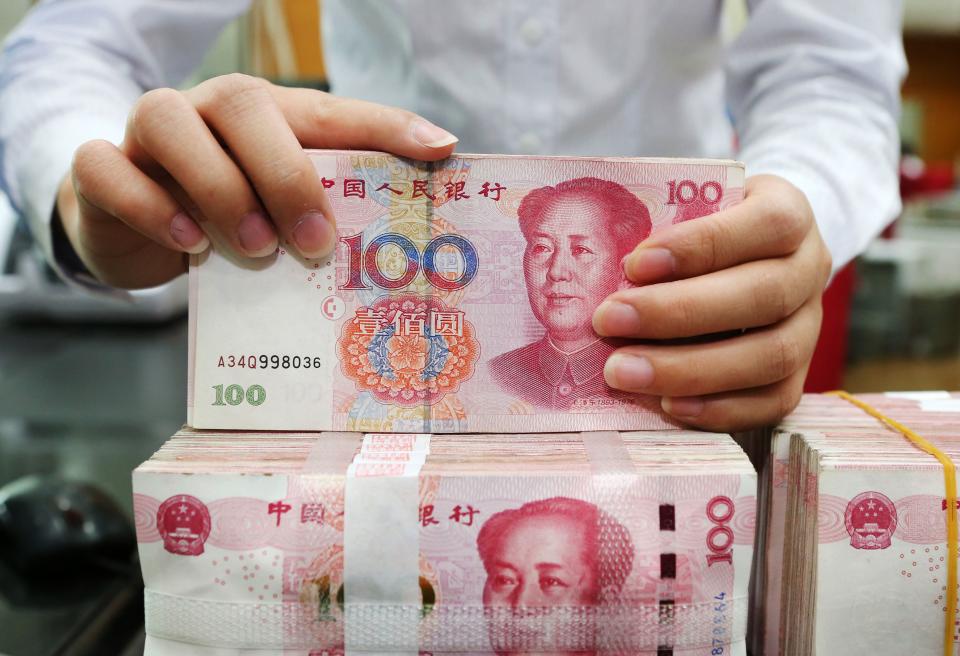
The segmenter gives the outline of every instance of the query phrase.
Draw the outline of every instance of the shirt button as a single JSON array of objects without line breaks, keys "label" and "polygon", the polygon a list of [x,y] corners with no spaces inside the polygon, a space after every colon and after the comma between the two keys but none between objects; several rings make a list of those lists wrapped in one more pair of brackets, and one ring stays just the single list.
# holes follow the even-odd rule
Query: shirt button
[{"label": "shirt button", "polygon": [[532,17],[525,20],[520,27],[520,32],[523,39],[528,46],[533,47],[537,45],[542,41],[544,34],[544,28],[542,22]]},{"label": "shirt button", "polygon": [[542,144],[541,138],[536,134],[532,132],[526,132],[519,137],[518,144],[519,152],[526,154],[536,154],[541,150]]},{"label": "shirt button", "polygon": [[557,391],[560,396],[565,397],[569,396],[573,392],[572,386],[567,383],[563,383],[558,387]]}]

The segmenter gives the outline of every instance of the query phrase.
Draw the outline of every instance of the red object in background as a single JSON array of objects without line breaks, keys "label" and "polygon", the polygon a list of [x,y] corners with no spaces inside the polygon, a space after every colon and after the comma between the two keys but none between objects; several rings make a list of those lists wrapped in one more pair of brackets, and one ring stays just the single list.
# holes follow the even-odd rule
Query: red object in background
[{"label": "red object in background", "polygon": [[[933,197],[939,194],[948,193],[956,187],[956,168],[953,162],[945,161],[927,162],[915,155],[904,155],[901,159],[899,169],[899,182],[901,198],[905,203],[916,197],[927,196]],[[892,222],[881,234],[881,238],[890,239],[895,237],[896,222]]]},{"label": "red object in background", "polygon": [[823,318],[821,330],[804,386],[804,391],[810,393],[842,389],[847,347],[850,307],[855,281],[855,269],[852,262],[837,273],[823,295]]},{"label": "red object in background", "polygon": [[951,191],[955,185],[955,166],[953,162],[947,161],[939,161],[927,162],[915,156],[904,156],[901,160],[899,173],[901,197],[906,201],[914,197]]},{"label": "red object in background", "polygon": [[[850,263],[836,275],[823,295],[823,320],[820,334],[804,386],[804,392],[822,392],[842,388],[848,340],[850,305],[856,280],[854,264]],[[955,187],[957,180],[953,162],[925,162],[918,157],[907,155],[900,160],[900,191],[904,202],[918,196],[929,196],[947,192]],[[892,222],[882,233],[881,238],[890,239],[895,237],[896,222]]]}]

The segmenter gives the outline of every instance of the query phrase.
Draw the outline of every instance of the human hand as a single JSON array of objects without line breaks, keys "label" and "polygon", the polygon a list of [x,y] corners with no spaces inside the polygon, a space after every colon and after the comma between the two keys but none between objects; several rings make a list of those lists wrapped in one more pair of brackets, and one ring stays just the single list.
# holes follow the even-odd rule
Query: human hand
[{"label": "human hand", "polygon": [[773,424],[797,406],[820,329],[822,293],[831,271],[831,258],[819,233],[810,207],[803,193],[781,177],[766,175],[747,179],[744,202],[709,217],[685,222],[653,234],[624,259],[625,275],[639,287],[617,291],[598,307],[592,319],[598,335],[659,340],[691,337],[741,330],[736,336],[689,344],[634,344],[619,349],[608,359],[604,372],[608,384],[618,389],[660,396],[664,411],[685,423],[704,429],[727,432]]},{"label": "human hand", "polygon": [[187,91],[156,89],[143,95],[129,115],[125,137],[119,148],[103,140],[87,142],[76,150],[70,174],[60,185],[56,206],[67,236],[82,261],[97,278],[112,286],[130,288],[156,286],[186,271],[188,254],[206,251],[211,237],[239,255],[254,258],[274,253],[279,238],[289,241],[304,257],[322,257],[330,252],[336,244],[335,219],[321,183],[303,148],[377,149],[420,160],[438,160],[452,154],[457,138],[408,111],[362,101],[340,98],[315,90],[278,87],[258,78],[233,74],[210,79]]}]

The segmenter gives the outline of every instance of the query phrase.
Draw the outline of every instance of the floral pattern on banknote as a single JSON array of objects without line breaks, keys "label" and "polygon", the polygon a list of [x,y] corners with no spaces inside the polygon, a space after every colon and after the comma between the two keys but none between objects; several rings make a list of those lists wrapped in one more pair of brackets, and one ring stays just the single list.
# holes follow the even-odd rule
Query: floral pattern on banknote
[{"label": "floral pattern on banknote", "polygon": [[413,295],[403,295],[395,297],[383,297],[372,305],[359,308],[354,319],[344,323],[338,349],[343,372],[360,390],[369,392],[379,400],[404,406],[432,404],[459,388],[460,384],[472,376],[481,348],[471,325],[463,316],[463,312],[449,308],[440,299]]}]

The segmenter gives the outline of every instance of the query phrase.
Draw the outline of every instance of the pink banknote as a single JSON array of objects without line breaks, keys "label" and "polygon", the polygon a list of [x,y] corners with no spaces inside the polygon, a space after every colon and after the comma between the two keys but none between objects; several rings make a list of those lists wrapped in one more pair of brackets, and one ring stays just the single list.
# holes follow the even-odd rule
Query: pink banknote
[{"label": "pink banknote", "polygon": [[[943,465],[895,430],[846,400],[833,396],[808,395],[775,432],[761,511],[765,559],[762,580],[755,593],[765,601],[753,622],[757,650],[767,654],[820,653],[944,653],[944,620],[950,620],[952,654],[960,640],[960,624],[944,615],[949,596],[947,581],[947,517],[950,509],[946,499]],[[945,392],[905,392],[861,397],[884,414],[915,430],[955,460],[960,454],[960,405],[956,395]]]},{"label": "pink banknote", "polygon": [[721,648],[724,654],[744,654],[748,584],[754,535],[756,478],[742,453],[725,455],[707,444],[697,448],[714,453],[714,462],[691,468],[665,459],[647,472],[642,465],[659,459],[626,445],[627,461],[596,466],[594,473],[559,472],[549,459],[517,461],[473,472],[426,458],[421,473],[387,461],[387,469],[353,467],[366,457],[361,451],[342,475],[306,470],[298,474],[274,474],[266,456],[262,474],[217,472],[220,467],[180,461],[148,463],[134,472],[134,503],[141,564],[147,591],[147,632],[156,643],[261,649],[267,654],[350,649],[385,652],[429,652],[702,654]]},{"label": "pink banknote", "polygon": [[667,425],[656,399],[613,391],[605,382],[601,369],[617,343],[596,336],[591,314],[605,297],[626,285],[621,259],[652,233],[679,222],[711,214],[738,202],[743,196],[744,168],[731,161],[648,159],[552,158],[460,155],[436,164],[417,163],[378,153],[312,151],[311,156],[338,218],[338,247],[324,260],[303,260],[283,246],[264,262],[235,261],[215,250],[195,259],[191,268],[190,424],[199,428],[455,432],[478,431],[524,432],[662,428]]}]

